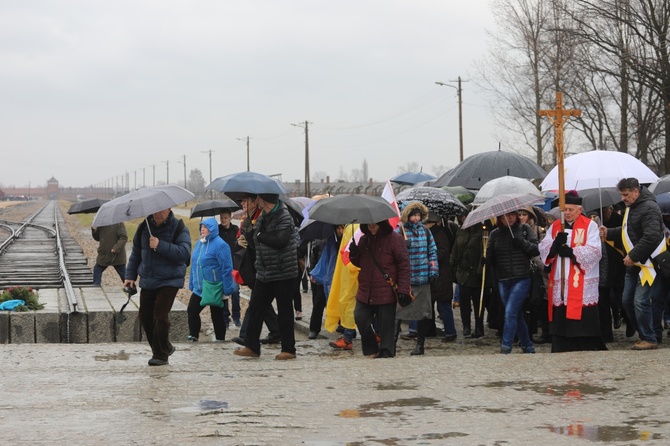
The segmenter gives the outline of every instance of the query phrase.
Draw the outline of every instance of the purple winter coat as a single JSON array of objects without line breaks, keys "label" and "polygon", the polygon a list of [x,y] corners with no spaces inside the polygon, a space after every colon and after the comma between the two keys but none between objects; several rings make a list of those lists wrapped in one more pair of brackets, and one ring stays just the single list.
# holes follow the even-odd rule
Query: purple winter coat
[{"label": "purple winter coat", "polygon": [[380,267],[396,282],[400,293],[410,294],[410,269],[409,256],[405,241],[401,234],[395,233],[388,222],[384,220],[375,236],[371,235],[366,225],[362,223],[360,227],[363,234],[358,244],[359,249],[358,255],[349,257],[353,264],[361,268],[358,277],[358,290],[355,298],[360,302],[370,305],[379,305],[395,303],[396,299],[391,288],[373,261],[370,252],[374,252],[375,258]]}]

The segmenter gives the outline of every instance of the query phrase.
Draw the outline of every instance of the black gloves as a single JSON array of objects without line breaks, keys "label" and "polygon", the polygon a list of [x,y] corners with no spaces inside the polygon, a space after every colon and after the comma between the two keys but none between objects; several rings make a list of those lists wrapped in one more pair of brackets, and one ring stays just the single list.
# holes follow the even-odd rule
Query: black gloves
[{"label": "black gloves", "polygon": [[355,240],[352,239],[352,240],[349,246],[349,250],[350,256],[358,256],[359,254],[359,248],[357,244],[356,246]]},{"label": "black gloves", "polygon": [[563,232],[557,233],[552,245],[548,254],[548,258],[555,257],[559,252],[560,247],[567,244],[567,233]]},{"label": "black gloves", "polygon": [[406,307],[407,306],[413,302],[413,300],[412,296],[403,293],[397,292],[397,295],[398,305],[402,307]]},{"label": "black gloves", "polygon": [[561,257],[567,257],[572,258],[574,253],[572,248],[566,245],[562,245],[559,249],[557,254]]},{"label": "black gloves", "polygon": [[513,237],[515,238],[512,238],[512,245],[517,248],[522,248],[524,244],[523,243],[523,239],[517,237]]}]

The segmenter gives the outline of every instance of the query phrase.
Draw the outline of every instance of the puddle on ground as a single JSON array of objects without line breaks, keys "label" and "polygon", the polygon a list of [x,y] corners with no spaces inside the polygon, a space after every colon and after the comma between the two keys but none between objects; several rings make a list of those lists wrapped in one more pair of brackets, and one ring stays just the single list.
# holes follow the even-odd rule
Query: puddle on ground
[{"label": "puddle on ground", "polygon": [[649,431],[639,430],[629,426],[593,426],[576,423],[568,426],[560,426],[546,425],[542,427],[556,434],[581,438],[596,442],[643,441],[659,440],[663,438],[661,434],[655,433]]},{"label": "puddle on ground", "polygon": [[425,397],[419,397],[415,398],[410,398],[364,404],[355,409],[344,409],[337,415],[344,418],[356,418],[379,417],[393,415],[402,415],[402,412],[397,410],[387,410],[391,408],[420,407],[435,407],[439,402],[439,400]]},{"label": "puddle on ground", "polygon": [[376,386],[376,390],[415,390],[419,387],[416,385],[407,384],[400,382],[395,382],[393,383],[378,383]]},{"label": "puddle on ground", "polygon": [[488,383],[480,386],[490,388],[512,388],[519,391],[533,391],[540,394],[546,394],[556,396],[565,397],[571,399],[580,399],[585,396],[598,395],[605,395],[617,390],[616,388],[597,386],[580,382],[571,382],[564,384],[540,383],[525,381],[498,381]]},{"label": "puddle on ground", "polygon": [[229,406],[227,401],[211,400],[199,400],[195,406],[191,406],[173,409],[173,411],[177,412],[196,413],[204,412],[219,411],[224,409],[228,409]]},{"label": "puddle on ground", "polygon": [[100,355],[98,355],[94,356],[94,360],[97,361],[102,361],[123,360],[128,360],[130,355],[123,350],[116,354]]}]

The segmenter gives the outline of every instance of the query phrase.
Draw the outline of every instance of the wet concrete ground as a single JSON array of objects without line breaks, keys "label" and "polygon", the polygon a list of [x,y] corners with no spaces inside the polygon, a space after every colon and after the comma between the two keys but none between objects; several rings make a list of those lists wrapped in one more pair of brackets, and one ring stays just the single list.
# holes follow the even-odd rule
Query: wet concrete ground
[{"label": "wet concrete ground", "polygon": [[332,351],[324,338],[314,341],[298,340],[298,360],[281,362],[272,359],[280,348],[274,345],[264,348],[259,360],[233,356],[234,343],[179,343],[168,367],[148,367],[149,348],[140,343],[88,344],[8,344],[0,348],[0,370],[5,381],[0,388],[0,441],[4,444],[160,444],[280,445],[555,445],[616,444],[665,445],[670,443],[670,409],[667,349],[640,352],[628,350],[561,354],[432,354],[445,349],[432,339],[425,357],[410,357],[411,342],[403,342],[397,358],[370,360],[358,351]]}]

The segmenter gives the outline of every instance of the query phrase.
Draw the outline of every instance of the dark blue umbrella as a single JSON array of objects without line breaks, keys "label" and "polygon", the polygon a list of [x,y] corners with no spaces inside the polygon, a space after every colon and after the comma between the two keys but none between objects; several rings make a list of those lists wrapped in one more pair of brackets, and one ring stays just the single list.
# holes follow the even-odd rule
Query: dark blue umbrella
[{"label": "dark blue umbrella", "polygon": [[241,172],[219,177],[207,186],[206,190],[213,190],[225,193],[230,196],[235,193],[264,194],[275,194],[280,195],[289,193],[288,189],[279,181],[266,175],[261,174],[254,172]]},{"label": "dark blue umbrella", "polygon": [[437,178],[434,176],[426,173],[420,172],[405,172],[394,177],[390,179],[390,181],[398,184],[405,185],[413,185],[422,182],[433,180]]},{"label": "dark blue umbrella", "polygon": [[670,215],[670,192],[665,192],[657,195],[656,196],[656,200],[660,208],[663,215]]}]

